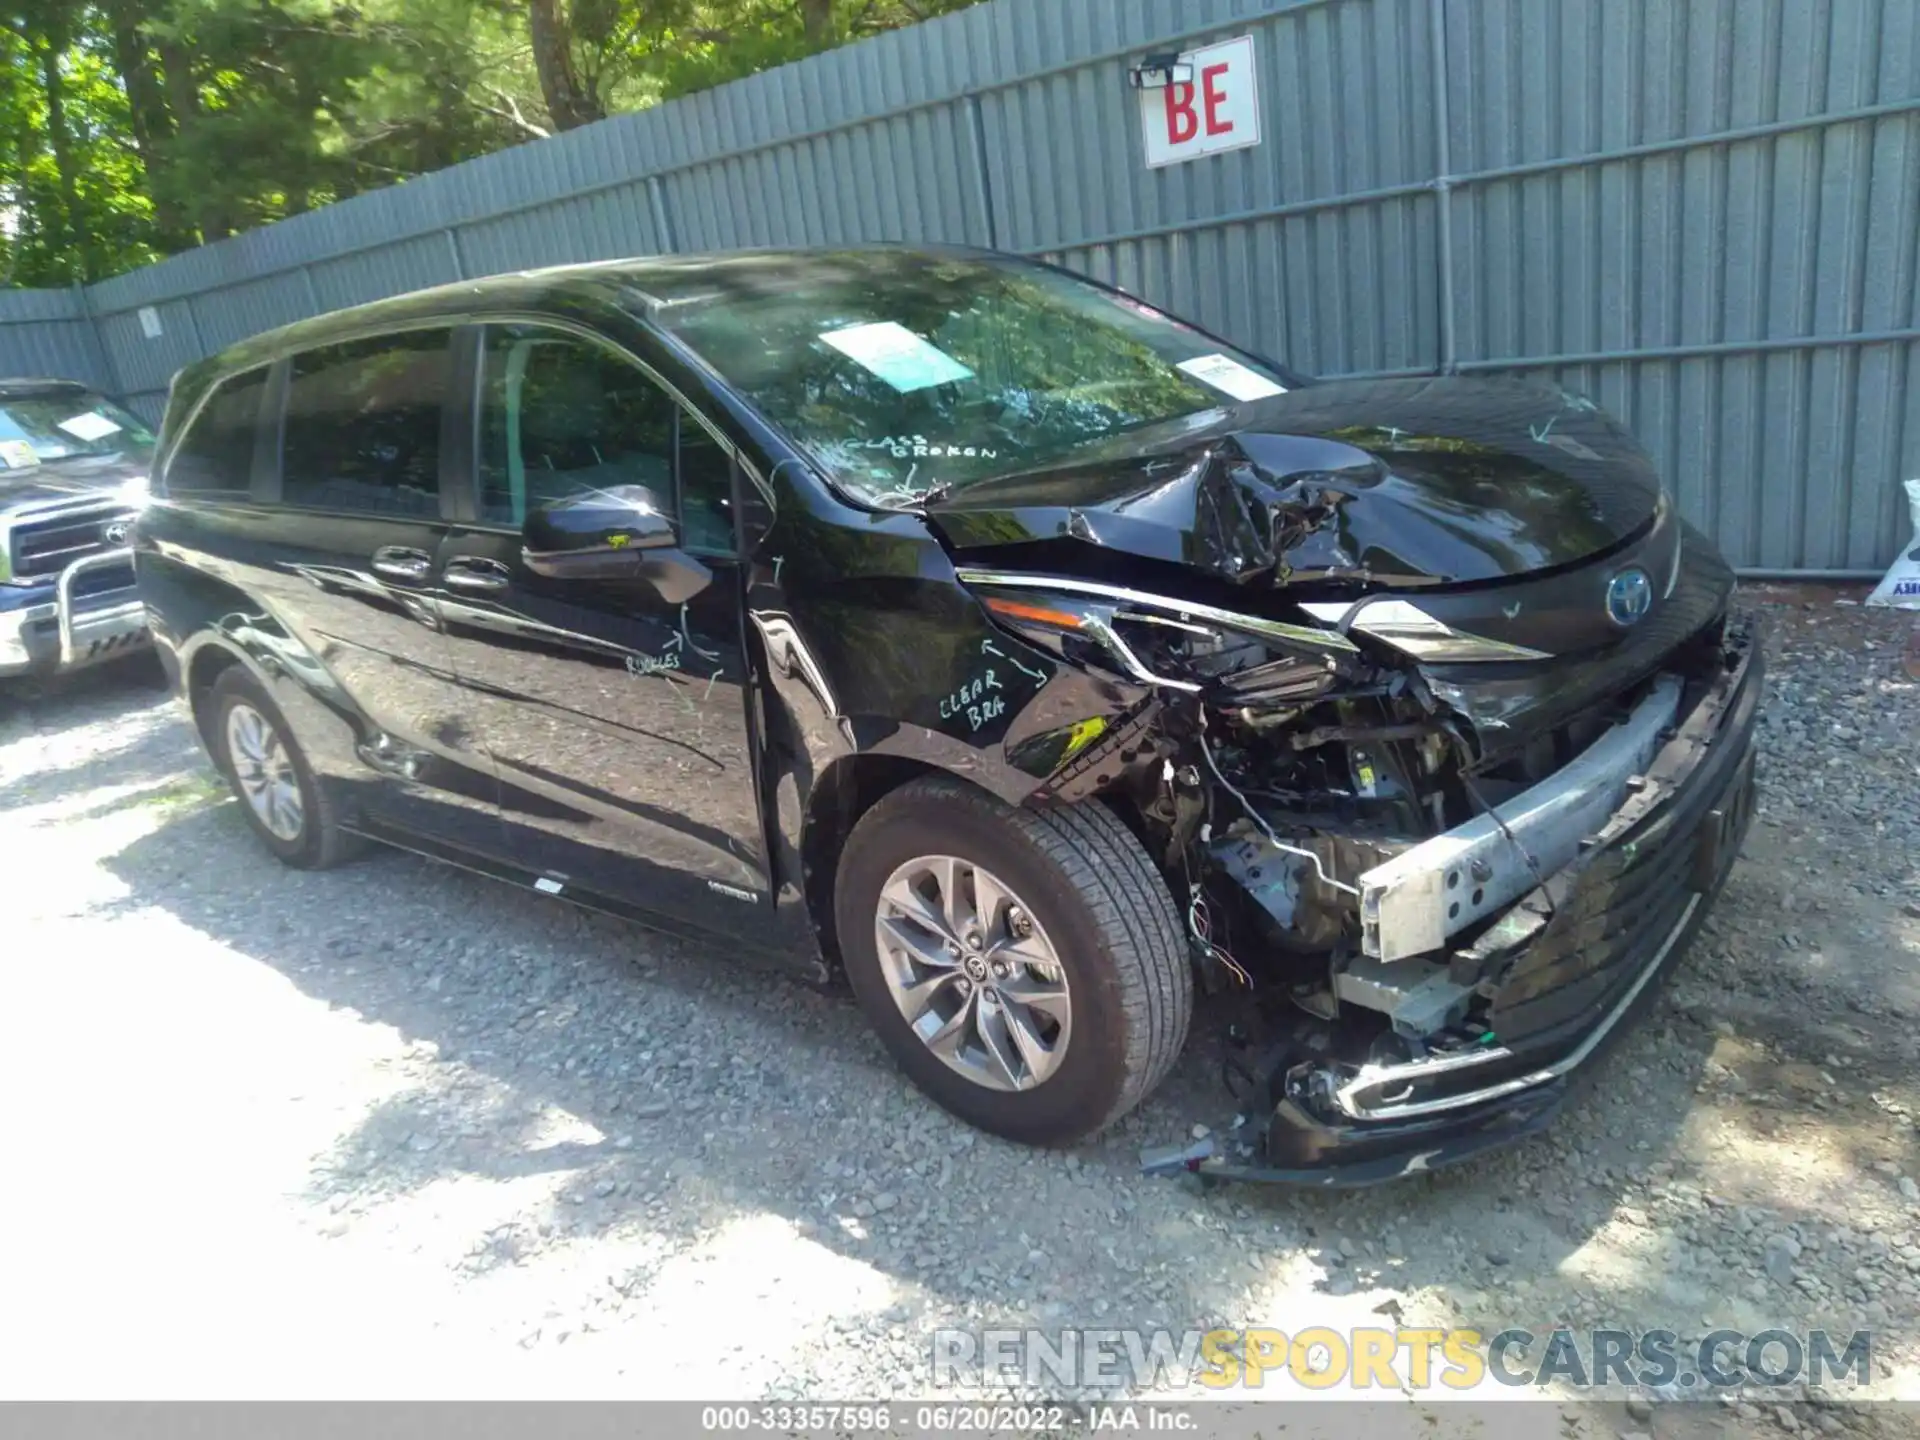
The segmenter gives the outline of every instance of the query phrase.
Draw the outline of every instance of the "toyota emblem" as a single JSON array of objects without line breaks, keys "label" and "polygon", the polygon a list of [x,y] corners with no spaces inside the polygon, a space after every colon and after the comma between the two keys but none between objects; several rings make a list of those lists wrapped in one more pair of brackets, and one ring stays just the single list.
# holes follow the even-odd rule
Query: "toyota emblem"
[{"label": "toyota emblem", "polygon": [[1646,615],[1652,606],[1653,596],[1652,582],[1646,571],[1636,567],[1622,570],[1611,577],[1606,594],[1606,608],[1608,616],[1616,625],[1627,627],[1636,623]]},{"label": "toyota emblem", "polygon": [[130,527],[129,522],[122,520],[110,522],[103,527],[102,536],[105,542],[112,545],[120,545],[125,543],[129,537]]}]

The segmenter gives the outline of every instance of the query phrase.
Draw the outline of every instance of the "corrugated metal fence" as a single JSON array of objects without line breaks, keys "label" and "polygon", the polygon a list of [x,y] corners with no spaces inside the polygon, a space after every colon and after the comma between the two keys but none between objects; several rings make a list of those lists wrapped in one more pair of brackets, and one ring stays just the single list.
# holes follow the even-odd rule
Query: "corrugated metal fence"
[{"label": "corrugated metal fence", "polygon": [[70,377],[108,386],[113,374],[90,313],[86,291],[76,286],[70,290],[0,290],[0,377]]},{"label": "corrugated metal fence", "polygon": [[[1900,0],[997,0],[950,17],[349,201],[68,294],[0,295],[0,370],[82,373],[117,388],[152,416],[176,367],[262,328],[411,288],[517,268],[632,254],[887,239],[959,240],[1045,255],[1128,288],[1306,370],[1329,374],[1529,369],[1591,393],[1631,424],[1675,482],[1684,507],[1746,569],[1877,572],[1907,529],[1896,481],[1920,470],[1920,8]],[[1253,35],[1262,109],[1262,144],[1156,170],[1145,167],[1139,104],[1126,70],[1146,54]]]}]

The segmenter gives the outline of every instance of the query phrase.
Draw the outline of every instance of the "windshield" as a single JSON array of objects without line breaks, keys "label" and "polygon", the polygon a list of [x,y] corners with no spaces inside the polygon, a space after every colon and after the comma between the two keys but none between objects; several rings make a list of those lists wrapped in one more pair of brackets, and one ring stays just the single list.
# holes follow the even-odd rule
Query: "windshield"
[{"label": "windshield", "polygon": [[745,397],[823,464],[840,487],[863,503],[887,507],[998,475],[1047,466],[1116,435],[1284,392],[1289,378],[1139,301],[1045,268],[971,258],[883,253],[721,263],[689,276],[683,293],[654,294],[656,321],[681,337]]},{"label": "windshield", "polygon": [[77,387],[63,386],[0,396],[0,468],[21,468],[79,457],[106,457],[120,455],[148,459],[155,439],[144,423],[96,393]]}]

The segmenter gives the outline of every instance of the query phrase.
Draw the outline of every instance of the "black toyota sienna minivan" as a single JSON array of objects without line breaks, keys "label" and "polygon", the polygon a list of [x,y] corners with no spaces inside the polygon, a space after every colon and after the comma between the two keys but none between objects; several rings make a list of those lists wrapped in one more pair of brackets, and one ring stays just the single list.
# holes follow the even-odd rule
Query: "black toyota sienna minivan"
[{"label": "black toyota sienna minivan", "polygon": [[1698,927],[1746,832],[1761,653],[1729,605],[1733,578],[1622,427],[1577,393],[1514,378],[1313,381],[1116,290],[1056,268],[983,251],[886,248],[623,261],[510,275],[403,296],[257,336],[176,376],[136,542],[137,578],[160,650],[247,824],[288,865],[329,867],[376,839],[635,920],[789,958],[819,978],[844,977],[899,1066],[942,1105],[984,1129],[1031,1143],[1071,1142],[1123,1116],[1165,1076],[1184,1044],[1195,987],[1232,996],[1240,1121],[1152,1163],[1224,1175],[1362,1182],[1446,1163],[1538,1128]]}]

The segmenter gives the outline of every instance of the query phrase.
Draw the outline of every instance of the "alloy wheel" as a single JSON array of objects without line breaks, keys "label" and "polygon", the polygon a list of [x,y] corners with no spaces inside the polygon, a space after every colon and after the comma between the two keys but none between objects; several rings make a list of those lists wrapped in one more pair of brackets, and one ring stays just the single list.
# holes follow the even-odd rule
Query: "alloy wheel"
[{"label": "alloy wheel", "polygon": [[227,750],[243,796],[257,818],[274,837],[289,843],[299,840],[304,826],[304,806],[298,781],[286,746],[273,725],[255,708],[242,702],[233,704],[226,715]]},{"label": "alloy wheel", "polygon": [[948,1066],[979,1085],[1004,1092],[1032,1089],[1058,1071],[1070,1039],[1071,1005],[1066,974],[1055,949],[1031,911],[1011,887],[981,866],[953,856],[926,856],[899,865],[882,888],[874,925],[882,974],[901,1013],[924,1044]]}]

